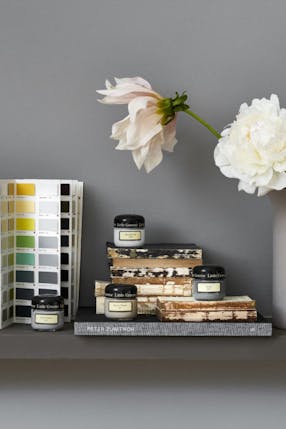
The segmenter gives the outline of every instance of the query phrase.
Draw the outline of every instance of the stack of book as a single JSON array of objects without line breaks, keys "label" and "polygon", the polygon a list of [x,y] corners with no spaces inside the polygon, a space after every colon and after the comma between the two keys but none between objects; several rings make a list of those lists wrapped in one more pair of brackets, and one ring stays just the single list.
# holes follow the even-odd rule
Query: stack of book
[{"label": "stack of book", "polygon": [[[190,297],[192,294],[192,269],[197,265],[202,265],[202,250],[195,245],[191,244],[166,244],[146,245],[141,248],[128,248],[116,247],[111,243],[107,243],[107,254],[110,267],[110,275],[112,283],[128,284],[135,284],[137,287],[138,301],[138,314],[156,314],[156,309],[157,297],[161,296],[170,297]],[[101,315],[104,311],[104,290],[107,282],[97,282],[95,286],[96,306],[96,312]]]},{"label": "stack of book", "polygon": [[191,297],[158,297],[157,302],[156,313],[159,320],[165,322],[212,322],[223,321],[252,322],[257,320],[256,302],[247,296],[229,296],[220,301],[196,301]]}]

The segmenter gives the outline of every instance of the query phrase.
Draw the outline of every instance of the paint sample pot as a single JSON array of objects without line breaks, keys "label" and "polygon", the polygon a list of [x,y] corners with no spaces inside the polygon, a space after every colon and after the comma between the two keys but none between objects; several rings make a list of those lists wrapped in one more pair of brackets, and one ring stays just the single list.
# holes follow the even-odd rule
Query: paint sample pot
[{"label": "paint sample pot", "polygon": [[105,316],[110,319],[121,320],[131,320],[137,317],[137,288],[135,285],[117,284],[113,283],[106,286],[105,291]]},{"label": "paint sample pot", "polygon": [[140,247],[144,245],[145,239],[145,220],[143,216],[140,215],[124,214],[115,217],[114,222],[114,242],[115,246],[120,247]]},{"label": "paint sample pot", "polygon": [[33,297],[32,301],[31,324],[32,328],[36,330],[45,331],[56,331],[60,329],[64,326],[64,297],[48,294],[42,295]]},{"label": "paint sample pot", "polygon": [[200,265],[193,268],[193,296],[195,300],[200,301],[215,301],[222,300],[225,296],[226,292],[225,277],[225,272],[224,268],[220,266],[210,265]]}]

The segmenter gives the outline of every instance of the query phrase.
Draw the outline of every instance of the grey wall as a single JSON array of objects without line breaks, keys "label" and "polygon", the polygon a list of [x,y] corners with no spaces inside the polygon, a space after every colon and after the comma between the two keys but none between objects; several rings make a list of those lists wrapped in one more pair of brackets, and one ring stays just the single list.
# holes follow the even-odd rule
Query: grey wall
[{"label": "grey wall", "polygon": [[[212,153],[216,141],[206,130],[182,114],[178,122],[178,144],[174,154],[166,156],[162,165],[149,175],[137,171],[129,153],[114,151],[114,143],[109,138],[111,124],[125,115],[125,108],[104,106],[97,103],[96,89],[102,88],[106,77],[141,75],[150,80],[155,89],[169,97],[176,91],[187,90],[194,110],[210,121],[219,130],[232,121],[241,103],[276,92],[280,95],[281,104],[286,106],[285,66],[286,8],[284,1],[184,0],[107,0],[103,1],[87,0],[0,0],[0,177],[79,178],[86,182],[85,203],[81,300],[84,305],[91,301],[94,278],[106,277],[104,242],[112,237],[112,218],[116,213],[130,211],[144,214],[148,223],[148,239],[154,241],[195,241],[205,249],[207,260],[225,265],[229,273],[229,289],[231,293],[248,293],[257,299],[259,307],[268,315],[271,311],[271,209],[267,198],[261,199],[237,192],[235,182],[225,179],[215,167]],[[269,427],[273,421],[285,417],[285,383],[279,379],[283,367],[233,367],[225,372],[220,366],[218,378],[212,378],[210,368],[200,367],[195,372],[190,365],[184,365],[178,374],[175,364],[167,366],[155,365],[148,377],[149,364],[124,369],[124,375],[118,375],[120,367],[110,373],[106,366],[80,364],[76,367],[66,364],[43,366],[33,363],[19,365],[14,368],[15,375],[10,377],[11,367],[2,366],[0,420],[14,429],[23,428],[23,415],[29,416],[29,427],[52,427],[42,420],[40,425],[32,418],[46,415],[45,406],[55,409],[60,423],[69,411],[65,425],[55,427],[88,429],[92,427],[124,427],[124,411],[130,404],[139,420],[138,428],[148,426],[165,428],[202,423],[199,427],[237,427]],[[113,413],[106,407],[109,400]],[[106,413],[110,420],[103,424]],[[128,416],[128,427],[133,427]],[[213,414],[221,424],[214,422]]]},{"label": "grey wall", "polygon": [[125,107],[105,106],[98,104],[96,90],[102,88],[107,77],[140,75],[150,80],[155,89],[169,97],[176,91],[187,90],[194,110],[210,121],[219,130],[233,120],[240,104],[255,97],[269,96],[274,91],[280,95],[282,105],[286,106],[285,71],[285,1],[275,0],[275,7],[267,0],[248,1],[244,3],[230,0],[205,1],[181,0],[139,1],[129,0],[83,1],[65,0],[0,0],[0,134],[1,138],[0,177],[79,178],[86,182],[85,203],[81,303],[90,304],[94,278],[105,278],[107,273],[104,251],[105,240],[112,238],[112,219],[115,214],[128,211],[144,214],[147,220],[149,241],[194,241],[205,250],[207,261],[223,264],[229,271],[229,293],[248,293],[257,299],[260,308],[269,315],[271,307],[271,208],[267,198],[262,199],[237,192],[235,181],[224,178],[215,166],[213,160],[214,136],[182,113],[178,121],[178,144],[173,155],[166,155],[162,165],[149,175],[137,171],[129,152],[114,151],[115,142],[109,139],[111,124],[125,115]]}]

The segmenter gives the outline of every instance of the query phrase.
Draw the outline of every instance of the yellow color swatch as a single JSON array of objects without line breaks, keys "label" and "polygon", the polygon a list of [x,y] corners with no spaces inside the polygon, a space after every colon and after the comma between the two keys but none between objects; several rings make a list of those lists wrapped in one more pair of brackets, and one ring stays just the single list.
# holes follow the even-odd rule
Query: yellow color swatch
[{"label": "yellow color swatch", "polygon": [[2,219],[1,226],[1,232],[4,233],[8,231],[8,224],[7,219],[3,220]]},{"label": "yellow color swatch", "polygon": [[30,218],[17,218],[16,221],[16,229],[19,231],[26,231],[24,230],[30,231],[34,231],[35,229],[35,220]]},{"label": "yellow color swatch", "polygon": [[8,186],[8,195],[14,195],[14,183],[9,183]]},{"label": "yellow color swatch", "polygon": [[18,196],[34,196],[35,194],[35,184],[27,183],[18,183],[16,186],[16,192]]},{"label": "yellow color swatch", "polygon": [[8,204],[8,210],[9,214],[13,213],[14,211],[14,201],[9,201]]},{"label": "yellow color swatch", "polygon": [[35,203],[32,201],[23,200],[20,200],[16,201],[16,213],[34,213],[35,211]]},{"label": "yellow color swatch", "polygon": [[2,215],[6,215],[8,212],[8,206],[7,202],[3,201],[1,204],[1,213]]},{"label": "yellow color swatch", "polygon": [[13,231],[14,229],[14,218],[10,218],[9,220],[8,218],[8,231]]}]

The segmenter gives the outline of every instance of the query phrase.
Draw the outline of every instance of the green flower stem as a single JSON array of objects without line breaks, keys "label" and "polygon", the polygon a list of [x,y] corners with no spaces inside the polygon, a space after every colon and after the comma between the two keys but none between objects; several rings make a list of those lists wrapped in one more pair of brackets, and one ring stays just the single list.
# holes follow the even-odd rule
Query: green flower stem
[{"label": "green flower stem", "polygon": [[184,112],[191,116],[199,122],[205,127],[218,139],[222,138],[221,137],[221,135],[209,124],[205,121],[199,116],[189,109],[184,110]]}]

